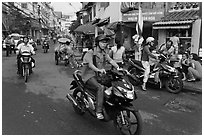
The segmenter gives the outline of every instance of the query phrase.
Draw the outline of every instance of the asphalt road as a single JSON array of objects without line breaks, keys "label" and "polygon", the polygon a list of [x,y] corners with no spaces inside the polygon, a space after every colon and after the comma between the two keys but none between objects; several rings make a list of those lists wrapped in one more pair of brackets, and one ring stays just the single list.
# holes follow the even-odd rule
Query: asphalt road
[{"label": "asphalt road", "polygon": [[[80,116],[75,113],[70,102],[65,97],[67,93],[72,93],[69,89],[69,85],[72,79],[73,70],[69,66],[65,67],[62,62],[56,67],[54,60],[54,46],[51,46],[50,52],[44,54],[39,46],[37,53],[34,57],[36,61],[36,66],[34,69],[34,73],[28,78],[28,83],[24,84],[24,79],[16,75],[16,56],[12,55],[9,57],[5,57],[4,51],[2,54],[2,134],[5,135],[118,135],[111,122],[105,123],[91,117],[88,113],[83,116]],[[176,95],[169,93],[163,89],[162,90],[152,87],[148,87],[148,91],[146,92],[141,91],[139,87],[136,87],[138,98],[134,103],[135,108],[139,109],[143,120],[143,135],[202,135],[202,95],[188,92],[182,92]]]}]

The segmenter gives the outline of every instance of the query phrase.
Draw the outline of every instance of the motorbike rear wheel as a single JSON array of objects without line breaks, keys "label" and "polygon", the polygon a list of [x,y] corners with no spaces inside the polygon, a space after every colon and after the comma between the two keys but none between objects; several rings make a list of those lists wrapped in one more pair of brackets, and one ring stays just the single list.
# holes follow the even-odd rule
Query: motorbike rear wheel
[{"label": "motorbike rear wheel", "polygon": [[[142,119],[140,113],[138,111],[124,110],[119,112],[118,112],[115,117],[113,121],[114,121],[114,124],[115,128],[119,130],[121,134],[126,135],[138,135],[142,133]],[[124,124],[123,121],[123,117],[124,119]],[[122,111],[122,115],[121,113]]]},{"label": "motorbike rear wheel", "polygon": [[81,115],[83,115],[85,112],[86,107],[83,101],[83,97],[82,99],[83,94],[81,90],[77,89],[75,89],[73,93],[73,96],[77,102],[78,106],[77,106],[73,104],[74,111],[78,114]]},{"label": "motorbike rear wheel", "polygon": [[177,77],[179,78],[170,77],[169,79],[165,81],[165,87],[168,91],[168,92],[176,94],[180,92],[182,90],[183,86],[183,80],[182,82],[181,78]]}]

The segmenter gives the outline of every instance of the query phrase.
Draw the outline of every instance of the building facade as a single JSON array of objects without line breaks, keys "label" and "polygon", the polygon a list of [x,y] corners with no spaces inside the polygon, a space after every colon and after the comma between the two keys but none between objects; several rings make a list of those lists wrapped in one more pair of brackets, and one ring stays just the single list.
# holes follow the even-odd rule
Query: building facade
[{"label": "building facade", "polygon": [[49,5],[51,3],[43,2],[3,2],[1,6],[5,8],[2,11],[2,18],[3,22],[2,22],[5,28],[4,30],[9,32],[10,33],[16,32],[20,34],[33,36],[32,37],[35,39],[41,38],[44,35],[48,35],[49,30],[56,24],[56,16],[52,14],[54,9]]},{"label": "building facade", "polygon": [[182,2],[178,2],[174,3],[171,3],[171,5],[166,16],[161,19],[160,21],[153,24],[153,29],[157,31],[158,31],[158,43],[161,44],[165,42],[171,37],[176,34],[179,38],[183,49],[188,49],[190,45],[191,47],[191,53],[195,53],[197,54],[199,53],[199,49],[202,48],[202,44],[201,37],[202,37],[201,20],[202,16],[201,15],[201,3],[195,2],[188,2],[190,3]]},{"label": "building facade", "polygon": [[[177,30],[180,35],[181,43],[185,43],[186,41],[190,42],[192,47],[191,52],[197,53],[199,48],[201,47],[201,18],[200,14],[201,9],[198,8],[200,4],[197,2],[140,2],[142,10],[143,22],[143,32],[142,34],[145,40],[148,36],[152,36],[157,39],[159,45],[163,43],[172,35],[173,35],[172,31]],[[125,36],[125,40],[124,44],[126,48],[130,48],[131,49],[134,44],[132,38],[132,36],[136,34],[136,26],[139,10],[138,12],[138,8],[139,2],[82,2],[82,15],[83,23],[91,22],[96,18],[104,19],[110,17],[110,23],[122,21],[124,24],[123,28]],[[185,15],[187,20],[185,23],[190,24],[188,27],[189,30],[183,30],[188,28],[182,26],[178,26],[173,28],[157,27],[160,25],[167,25],[171,22],[158,24],[160,21],[164,22],[169,21],[177,14],[171,14],[179,11],[177,10],[180,9],[179,12],[182,10],[186,10],[190,11],[191,7],[194,7],[194,12],[188,12],[188,14],[181,14],[181,16],[177,18],[179,23],[176,25],[184,23],[183,21],[178,19]],[[85,11],[88,13],[84,15]],[[164,17],[167,17],[165,21]],[[196,10],[197,8],[197,14]]]}]

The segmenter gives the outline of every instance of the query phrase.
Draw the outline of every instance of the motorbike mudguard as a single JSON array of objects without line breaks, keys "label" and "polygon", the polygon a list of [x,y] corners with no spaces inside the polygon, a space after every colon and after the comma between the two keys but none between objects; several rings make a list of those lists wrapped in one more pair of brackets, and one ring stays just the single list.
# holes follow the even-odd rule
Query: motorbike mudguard
[{"label": "motorbike mudguard", "polygon": [[127,104],[123,105],[122,104],[119,108],[122,110],[126,109],[125,110],[135,111],[135,110],[134,106],[130,103]]},{"label": "motorbike mudguard", "polygon": [[74,80],[73,80],[70,85],[71,85],[70,90],[72,90],[76,88],[77,86],[78,88],[77,82]]}]

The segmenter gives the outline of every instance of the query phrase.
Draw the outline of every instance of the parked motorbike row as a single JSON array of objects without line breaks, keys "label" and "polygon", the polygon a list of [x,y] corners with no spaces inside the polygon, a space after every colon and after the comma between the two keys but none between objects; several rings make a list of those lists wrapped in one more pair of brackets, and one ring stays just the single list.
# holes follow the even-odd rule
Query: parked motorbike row
[{"label": "parked motorbike row", "polygon": [[[183,86],[183,82],[181,78],[177,69],[171,66],[170,66],[168,58],[166,57],[162,54],[160,54],[158,64],[156,64],[150,67],[150,72],[148,82],[154,85],[158,85],[160,88],[164,87],[171,93],[178,93],[182,90]],[[145,70],[143,67],[141,62],[133,59],[129,59],[128,62],[130,65],[128,68],[129,73],[134,77],[130,77],[130,80],[132,84],[136,86],[142,84],[142,82],[144,75],[143,75]],[[158,75],[158,80],[160,81],[155,81],[155,75]]]}]

